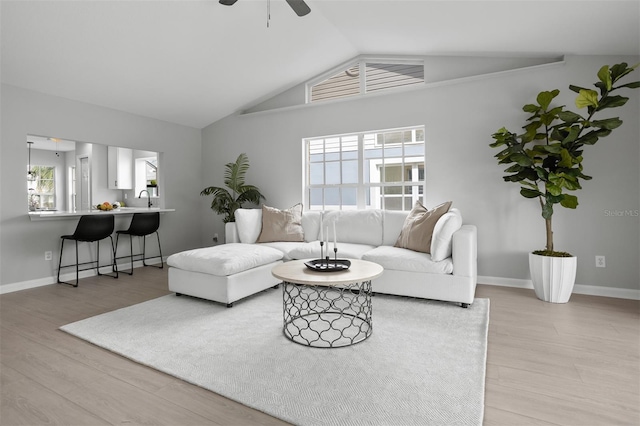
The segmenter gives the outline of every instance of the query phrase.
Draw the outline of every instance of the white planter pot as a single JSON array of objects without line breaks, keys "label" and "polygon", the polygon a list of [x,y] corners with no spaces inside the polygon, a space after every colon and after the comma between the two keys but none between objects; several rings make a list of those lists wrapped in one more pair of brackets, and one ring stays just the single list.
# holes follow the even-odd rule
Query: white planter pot
[{"label": "white planter pot", "polygon": [[228,241],[231,242],[240,242],[233,239],[236,237],[235,231],[236,233],[236,230],[235,223],[231,222],[229,222],[225,224],[225,235],[223,240],[218,242],[220,243],[224,243]]},{"label": "white planter pot", "polygon": [[574,286],[577,266],[577,257],[557,257],[543,256],[529,253],[529,264],[531,277],[536,296],[541,300],[554,303],[567,303],[571,295]]}]

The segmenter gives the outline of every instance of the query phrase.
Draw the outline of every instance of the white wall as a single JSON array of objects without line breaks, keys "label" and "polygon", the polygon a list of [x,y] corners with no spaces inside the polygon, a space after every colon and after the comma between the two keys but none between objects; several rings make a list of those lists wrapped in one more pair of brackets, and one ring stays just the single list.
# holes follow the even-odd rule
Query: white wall
[{"label": "white wall", "polygon": [[[200,242],[200,221],[202,209],[199,193],[202,181],[201,134],[200,130],[47,95],[2,84],[1,91],[1,117],[2,121],[0,155],[0,189],[0,286],[30,281],[46,280],[55,275],[61,235],[73,233],[78,219],[31,222],[27,216],[25,171],[27,162],[26,134],[60,137],[64,139],[162,152],[161,164],[165,181],[166,207],[175,208],[176,212],[162,214],[160,231],[164,256],[198,246]],[[123,217],[116,220],[116,229],[127,228],[130,217]],[[54,261],[44,261],[44,251],[53,251]],[[109,252],[102,249],[101,255]]]},{"label": "white wall", "polygon": [[[424,79],[425,83],[434,83],[467,77],[480,75],[550,63],[562,61],[562,57],[487,57],[455,56],[445,56],[430,55],[413,58],[424,61],[425,69]],[[304,104],[306,96],[306,81],[245,110],[244,112],[256,112],[291,106]],[[349,62],[363,59],[374,63],[378,61],[367,55],[363,55]],[[380,57],[379,62],[385,62]],[[394,59],[390,56],[389,61]],[[337,70],[333,75],[338,74]]]},{"label": "white wall", "polygon": [[[302,139],[308,137],[425,124],[427,137],[426,203],[429,207],[448,199],[462,211],[465,221],[478,227],[479,276],[529,280],[527,252],[545,247],[544,225],[537,202],[520,197],[518,186],[502,182],[502,170],[493,157],[498,151],[490,148],[491,134],[504,125],[518,132],[526,115],[520,110],[523,105],[534,101],[538,91],[557,88],[563,91],[558,101],[574,109],[574,94],[568,90],[569,83],[585,86],[597,81],[596,74],[601,65],[625,61],[631,64],[638,63],[639,57],[568,57],[565,65],[552,65],[441,84],[421,90],[243,115],[232,115],[203,129],[203,186],[222,186],[224,164],[234,160],[241,151],[247,153],[251,163],[247,183],[257,184],[267,199],[267,205],[283,208],[302,201]],[[612,113],[625,121],[622,127],[585,152],[585,173],[594,177],[577,194],[581,203],[576,211],[559,208],[554,216],[555,249],[568,251],[578,256],[577,284],[640,290],[639,256],[639,218],[635,216],[607,216],[606,211],[638,210],[640,201],[638,160],[640,133],[638,121],[640,91],[636,90],[625,107]],[[208,209],[208,202],[203,202],[202,245],[210,245],[212,233],[225,233],[221,218]],[[606,255],[607,268],[595,268],[595,255]]]}]

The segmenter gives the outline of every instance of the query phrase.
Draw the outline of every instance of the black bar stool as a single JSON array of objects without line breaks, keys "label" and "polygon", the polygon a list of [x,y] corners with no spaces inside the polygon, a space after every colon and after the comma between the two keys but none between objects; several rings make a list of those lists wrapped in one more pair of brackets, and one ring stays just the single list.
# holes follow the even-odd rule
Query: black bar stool
[{"label": "black bar stool", "polygon": [[[84,215],[80,217],[77,227],[72,235],[65,235],[61,236],[62,241],[61,243],[60,256],[57,275],[57,282],[70,285],[77,287],[79,280],[79,271],[89,270],[95,268],[92,266],[80,269],[79,266],[96,263],[95,267],[97,271],[97,275],[107,275],[118,279],[118,273],[115,258],[115,250],[112,235],[114,228],[114,215],[110,214],[101,214],[97,215]],[[100,273],[100,254],[99,249],[101,240],[106,239],[108,236],[111,240],[112,270],[115,275]],[[96,260],[87,262],[79,263],[78,250],[78,241],[83,242],[96,242]],[[75,240],[75,252],[76,260],[75,264],[61,265],[65,240]],[[60,280],[60,274],[61,268],[76,266],[76,279],[75,283],[64,282]]]},{"label": "black bar stool", "polygon": [[[119,236],[122,234],[129,235],[130,241],[130,255],[126,256],[116,257],[116,259],[120,259],[129,257],[131,264],[131,272],[121,271],[133,276],[133,268],[134,256],[142,256],[142,261],[144,266],[153,266],[162,269],[164,265],[162,259],[162,253],[158,231],[160,223],[160,212],[150,212],[148,213],[134,213],[128,230],[120,230],[116,232],[116,252],[118,247]],[[160,254],[157,256],[146,257],[146,236],[155,233],[157,237],[158,246]],[[137,236],[142,237],[143,243],[142,253],[137,254],[133,254],[133,243],[132,245],[133,236]],[[150,265],[146,264],[147,259],[159,258],[161,258],[160,266]]]}]

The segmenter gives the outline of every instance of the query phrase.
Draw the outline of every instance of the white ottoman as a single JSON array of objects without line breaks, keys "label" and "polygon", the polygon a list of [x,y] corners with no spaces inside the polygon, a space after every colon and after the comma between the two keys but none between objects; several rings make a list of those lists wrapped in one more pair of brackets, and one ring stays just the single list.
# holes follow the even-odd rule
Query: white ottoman
[{"label": "white ottoman", "polygon": [[174,254],[168,257],[167,262],[169,266],[169,290],[174,292],[178,295],[184,294],[224,303],[229,307],[238,300],[266,289],[277,285],[280,281],[271,275],[271,269],[276,265],[282,263],[283,253],[270,247],[253,244],[232,243],[205,248],[186,251]]}]

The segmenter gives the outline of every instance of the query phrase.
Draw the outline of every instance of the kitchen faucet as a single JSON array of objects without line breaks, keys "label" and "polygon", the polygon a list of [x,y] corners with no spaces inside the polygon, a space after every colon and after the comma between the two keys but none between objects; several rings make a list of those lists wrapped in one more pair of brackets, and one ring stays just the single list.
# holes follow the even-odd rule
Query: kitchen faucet
[{"label": "kitchen faucet", "polygon": [[138,196],[138,198],[141,198],[143,192],[145,192],[147,193],[148,201],[148,208],[151,208],[152,206],[152,204],[149,191],[145,190],[142,190]]}]

